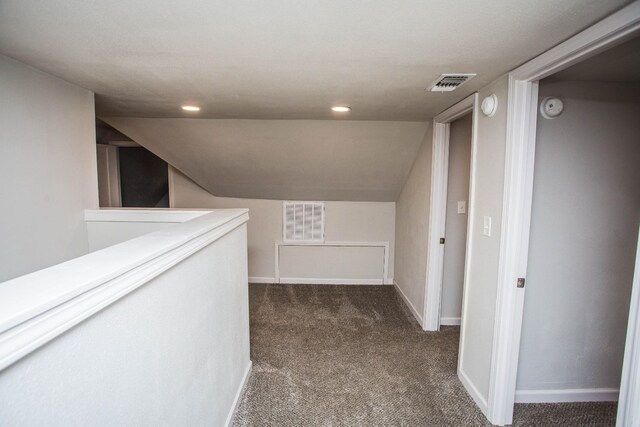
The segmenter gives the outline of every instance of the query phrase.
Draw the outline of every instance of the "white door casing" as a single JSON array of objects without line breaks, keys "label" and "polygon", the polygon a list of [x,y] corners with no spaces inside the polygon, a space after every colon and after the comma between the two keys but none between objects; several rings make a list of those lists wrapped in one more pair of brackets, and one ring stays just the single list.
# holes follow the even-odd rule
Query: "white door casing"
[{"label": "white door casing", "polygon": [[[505,425],[512,423],[525,290],[516,286],[518,278],[526,278],[530,225],[536,134],[538,81],[602,51],[640,31],[640,2],[636,1],[552,49],[526,63],[509,74],[509,92],[503,204],[497,294],[490,373],[489,393],[487,400],[487,418],[495,425]],[[640,353],[637,349],[625,361],[625,365],[637,366]],[[628,411],[623,408],[627,400],[621,389],[619,410]],[[637,313],[637,307],[631,306],[631,312]],[[625,393],[633,392],[632,387],[628,387]],[[630,411],[640,411],[637,406]],[[638,304],[637,296],[632,304]]]},{"label": "white door casing", "polygon": [[[441,113],[433,119],[432,171],[431,176],[430,209],[428,235],[428,248],[427,255],[423,330],[438,331],[440,327],[440,319],[444,256],[444,245],[439,242],[445,235],[445,229],[449,159],[449,135],[450,123],[471,112],[472,120],[469,199],[468,204],[468,221],[472,218],[474,194],[475,158],[477,133],[478,103],[478,94],[474,93]],[[472,239],[470,231],[472,227],[468,226],[465,256],[468,257]],[[465,265],[464,282],[467,282],[467,269]],[[463,302],[462,313],[464,313],[464,284],[463,287]]]}]

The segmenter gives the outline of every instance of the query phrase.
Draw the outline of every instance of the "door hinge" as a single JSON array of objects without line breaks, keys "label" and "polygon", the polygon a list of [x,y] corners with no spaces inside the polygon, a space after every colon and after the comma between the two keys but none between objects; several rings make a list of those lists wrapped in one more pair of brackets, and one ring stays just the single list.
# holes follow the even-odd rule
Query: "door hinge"
[{"label": "door hinge", "polygon": [[518,278],[517,281],[517,288],[524,288],[525,284],[525,278]]},{"label": "door hinge", "polygon": [[445,244],[445,238],[440,238],[439,242],[441,243],[439,244]]}]

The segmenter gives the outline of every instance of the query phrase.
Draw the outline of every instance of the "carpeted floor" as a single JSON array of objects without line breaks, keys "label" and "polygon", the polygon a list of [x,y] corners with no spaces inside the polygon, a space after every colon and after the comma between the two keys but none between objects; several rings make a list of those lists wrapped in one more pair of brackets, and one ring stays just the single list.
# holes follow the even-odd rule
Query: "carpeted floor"
[{"label": "carpeted floor", "polygon": [[[252,373],[235,417],[234,426],[446,426],[489,425],[459,382],[456,373],[459,327],[443,327],[440,333],[423,332],[391,286],[252,285],[250,291]],[[606,426],[614,424],[616,405],[609,403],[583,403],[579,404],[516,404],[514,424],[520,426]]]}]

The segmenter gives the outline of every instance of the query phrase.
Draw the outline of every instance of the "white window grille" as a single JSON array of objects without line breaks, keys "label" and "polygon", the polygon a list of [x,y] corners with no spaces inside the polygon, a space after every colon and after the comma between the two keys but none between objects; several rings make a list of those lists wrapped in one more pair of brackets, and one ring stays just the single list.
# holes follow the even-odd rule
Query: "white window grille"
[{"label": "white window grille", "polygon": [[285,201],[283,208],[283,242],[324,242],[324,216],[325,206],[324,202]]}]

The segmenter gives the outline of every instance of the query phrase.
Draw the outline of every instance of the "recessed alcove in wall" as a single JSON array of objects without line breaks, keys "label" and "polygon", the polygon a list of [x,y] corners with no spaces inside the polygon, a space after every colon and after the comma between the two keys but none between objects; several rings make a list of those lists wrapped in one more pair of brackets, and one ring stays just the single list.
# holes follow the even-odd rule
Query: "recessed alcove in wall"
[{"label": "recessed alcove in wall", "polygon": [[123,134],[97,118],[96,123],[96,133],[98,164],[98,174],[100,207],[169,207],[168,192],[168,164],[149,150],[139,145]]}]

